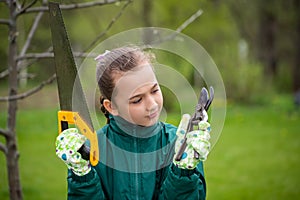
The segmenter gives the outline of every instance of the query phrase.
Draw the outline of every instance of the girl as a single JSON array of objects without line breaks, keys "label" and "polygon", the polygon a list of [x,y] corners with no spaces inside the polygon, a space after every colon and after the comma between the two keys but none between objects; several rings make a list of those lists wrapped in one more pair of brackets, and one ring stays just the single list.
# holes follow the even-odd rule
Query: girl
[{"label": "girl", "polygon": [[[187,147],[180,161],[176,161],[174,157],[180,147],[189,119],[189,115],[183,115],[178,129],[172,125],[158,121],[163,104],[162,94],[151,64],[154,57],[135,47],[123,47],[107,51],[96,58],[97,64],[97,78],[100,91],[102,95],[100,98],[101,108],[107,118],[107,125],[97,132],[99,144],[100,162],[95,166],[91,166],[89,162],[83,159],[77,151],[86,141],[85,136],[79,134],[76,128],[64,130],[56,139],[56,155],[65,162],[69,169],[68,174],[68,199],[74,199],[201,199],[206,199],[206,187],[202,161],[206,159],[209,148],[209,123],[203,121],[199,123],[201,130],[188,133]],[[194,157],[195,150],[200,154],[200,160]]]}]

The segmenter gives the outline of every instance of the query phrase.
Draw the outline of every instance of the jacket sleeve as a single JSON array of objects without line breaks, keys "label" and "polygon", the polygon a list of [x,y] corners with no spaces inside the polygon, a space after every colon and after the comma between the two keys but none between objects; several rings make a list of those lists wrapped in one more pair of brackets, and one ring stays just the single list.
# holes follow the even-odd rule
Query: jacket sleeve
[{"label": "jacket sleeve", "polygon": [[78,176],[74,174],[70,169],[68,172],[68,199],[71,200],[75,199],[78,200],[96,200],[94,199],[100,200],[105,199],[104,196],[99,177],[95,169],[93,167],[90,172],[86,175],[82,176]]},{"label": "jacket sleeve", "polygon": [[160,199],[193,199],[204,200],[206,197],[206,185],[203,170],[203,165],[201,161],[194,170],[181,169],[172,164],[171,165],[167,174],[166,178],[163,183],[161,188],[160,195]]}]

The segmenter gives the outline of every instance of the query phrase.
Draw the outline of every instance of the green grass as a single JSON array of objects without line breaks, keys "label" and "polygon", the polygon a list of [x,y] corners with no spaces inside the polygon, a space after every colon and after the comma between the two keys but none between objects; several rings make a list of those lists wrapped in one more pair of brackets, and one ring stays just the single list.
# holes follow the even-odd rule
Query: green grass
[{"label": "green grass", "polygon": [[276,101],[267,107],[243,106],[237,106],[231,105],[228,109],[224,130],[217,144],[211,153],[205,165],[206,173],[206,177],[208,184],[208,199],[292,199],[298,199],[300,194],[298,187],[300,183],[300,167],[299,169],[300,159],[299,155],[300,149],[300,116],[299,111],[293,110],[291,104],[287,102],[277,102]]},{"label": "green grass", "polygon": [[[17,133],[18,135],[18,146],[20,154],[19,165],[21,176],[21,182],[23,191],[24,199],[64,199],[66,196],[66,172],[64,164],[57,159],[55,152],[54,142],[57,134],[57,127],[56,110],[52,109],[44,110],[30,110],[20,111],[18,117]],[[8,188],[6,170],[6,165],[4,156],[1,152],[0,157],[0,193],[1,199],[9,199],[8,194]]]},{"label": "green grass", "polygon": [[[217,143],[205,163],[205,168],[209,200],[221,199],[297,199],[300,195],[298,187],[300,183],[300,155],[300,110],[295,111],[288,97],[274,99],[269,106],[256,106],[236,105],[232,104],[228,106],[225,125],[222,133]],[[24,199],[66,199],[66,167],[55,155],[54,143],[57,132],[56,108],[48,109],[43,108],[37,109],[19,110],[17,128],[20,157],[19,163]],[[9,199],[5,160],[4,155],[0,152],[0,195],[2,200]],[[0,126],[5,125],[5,112],[0,111]],[[171,120],[176,122],[178,115],[169,115]]]}]

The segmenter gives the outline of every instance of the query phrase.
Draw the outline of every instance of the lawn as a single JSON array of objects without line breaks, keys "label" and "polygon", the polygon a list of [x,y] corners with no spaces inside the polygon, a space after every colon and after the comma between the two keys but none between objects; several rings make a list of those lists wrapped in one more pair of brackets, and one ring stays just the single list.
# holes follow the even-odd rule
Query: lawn
[{"label": "lawn", "polygon": [[299,199],[300,191],[298,187],[300,183],[300,158],[299,154],[300,150],[300,119],[299,110],[295,111],[288,103],[284,104],[275,101],[273,104],[268,106],[238,106],[230,105],[227,110],[226,123],[223,132],[205,165],[206,171],[206,177],[208,184],[208,199],[260,199],[264,200],[269,199]]},{"label": "lawn", "polygon": [[[274,99],[268,106],[249,106],[230,103],[227,108],[226,122],[222,133],[205,164],[205,168],[208,191],[208,200],[223,199],[297,199],[300,195],[299,187],[300,183],[300,108],[296,112],[288,97]],[[55,155],[54,143],[57,132],[57,106],[47,107],[32,108],[23,109],[21,106],[18,116],[17,125],[18,141],[20,153],[20,170],[24,199],[66,199],[66,167]],[[0,152],[0,196],[2,200],[9,199],[4,155]],[[5,112],[1,108],[0,117],[0,127],[5,126]],[[173,118],[179,118],[175,114]]]}]

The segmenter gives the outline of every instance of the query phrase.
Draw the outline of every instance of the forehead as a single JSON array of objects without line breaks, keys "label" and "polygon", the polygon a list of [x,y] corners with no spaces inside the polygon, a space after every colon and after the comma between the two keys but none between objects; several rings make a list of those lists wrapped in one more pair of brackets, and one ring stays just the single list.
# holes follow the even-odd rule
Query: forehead
[{"label": "forehead", "polygon": [[148,63],[146,62],[134,68],[134,69],[124,73],[122,73],[116,76],[115,83],[115,87],[113,92],[113,96],[115,97],[128,99],[130,96],[134,95],[135,92],[140,91],[147,87],[147,86],[152,85],[157,82],[152,66]]}]

